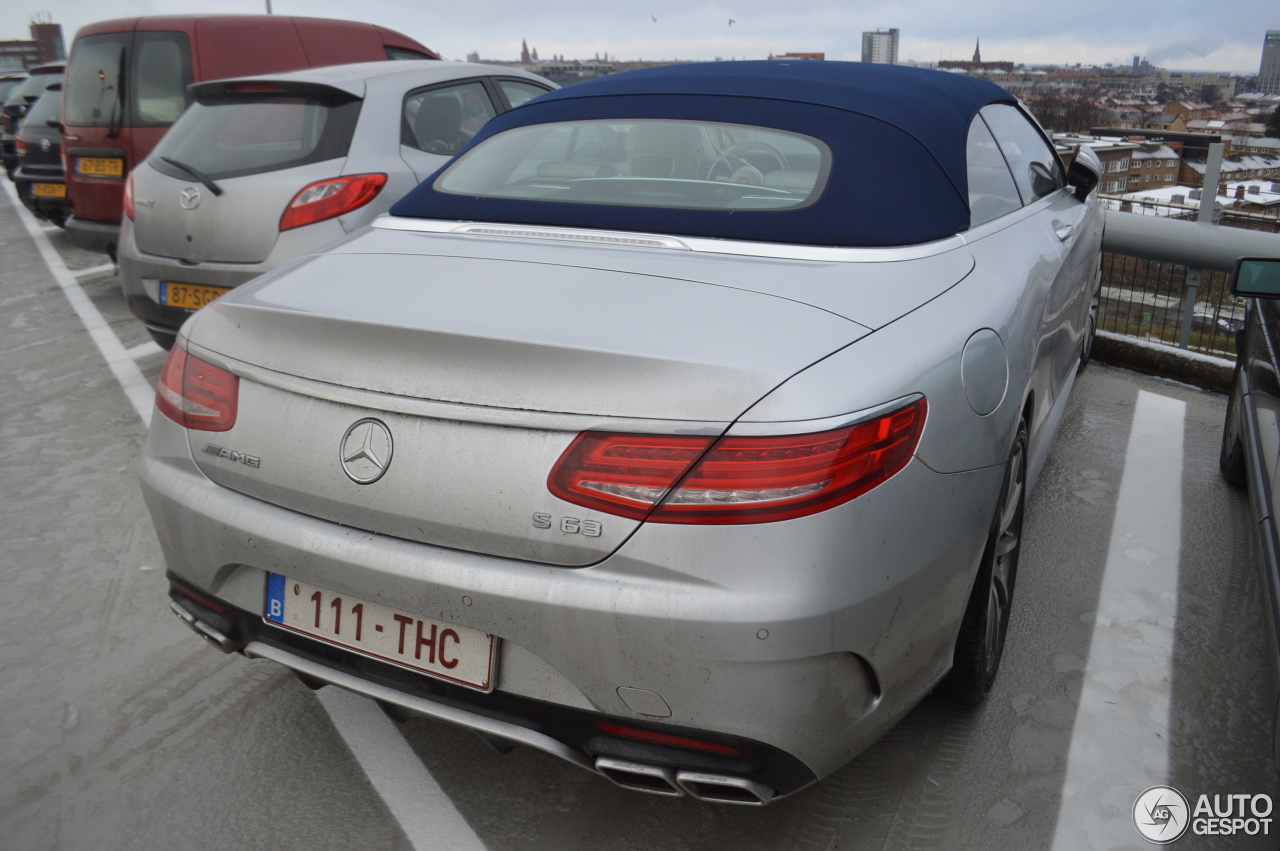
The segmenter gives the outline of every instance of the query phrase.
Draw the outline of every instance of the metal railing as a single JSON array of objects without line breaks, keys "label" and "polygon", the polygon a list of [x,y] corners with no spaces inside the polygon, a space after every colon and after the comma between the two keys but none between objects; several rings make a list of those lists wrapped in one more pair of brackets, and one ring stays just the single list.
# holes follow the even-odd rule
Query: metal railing
[{"label": "metal railing", "polygon": [[[1246,301],[1231,295],[1228,274],[1238,256],[1280,256],[1280,218],[1215,206],[1201,210],[1196,206],[1099,194],[1107,211],[1099,329],[1221,357],[1235,358],[1235,333],[1244,322]],[[1207,175],[1217,187],[1217,169],[1210,167]]]}]

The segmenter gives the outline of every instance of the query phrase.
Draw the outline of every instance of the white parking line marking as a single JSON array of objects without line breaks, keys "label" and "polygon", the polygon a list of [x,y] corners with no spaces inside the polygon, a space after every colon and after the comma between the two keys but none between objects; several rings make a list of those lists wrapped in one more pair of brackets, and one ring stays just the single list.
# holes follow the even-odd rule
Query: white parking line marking
[{"label": "white parking line marking", "polygon": [[417,851],[444,849],[451,851],[484,851],[484,845],[397,730],[395,725],[370,700],[334,687],[325,687],[316,693],[353,754]]},{"label": "white parking line marking", "polygon": [[14,208],[45,262],[50,272],[64,293],[137,413],[144,423],[149,422],[154,400],[154,391],[131,358],[126,355],[122,345],[93,303],[81,288],[35,218],[24,208],[10,181],[0,181]]},{"label": "white parking line marking", "polygon": [[1183,445],[1186,403],[1141,390],[1136,402],[1080,700],[1072,732],[1053,849],[1108,848],[1142,844],[1128,814],[1139,794],[1149,787],[1169,784],[1170,694],[1181,537]]},{"label": "white parking line marking", "polygon": [[164,353],[164,349],[151,340],[133,347],[125,351],[125,356],[132,360],[137,360],[150,355]]},{"label": "white parking line marking", "polygon": [[[317,692],[319,700],[375,789],[387,805],[415,850],[444,849],[451,851],[483,851],[484,845],[417,757],[393,723],[370,701],[332,686]],[[136,366],[135,359],[163,350],[151,342],[126,349],[75,279],[37,221],[21,203],[10,181],[1,181],[15,210],[46,264],[144,424],[149,424],[154,403],[154,389]]]},{"label": "white parking line marking", "polygon": [[92,276],[109,272],[114,273],[117,267],[113,264],[108,263],[71,271],[72,275],[77,278]]}]

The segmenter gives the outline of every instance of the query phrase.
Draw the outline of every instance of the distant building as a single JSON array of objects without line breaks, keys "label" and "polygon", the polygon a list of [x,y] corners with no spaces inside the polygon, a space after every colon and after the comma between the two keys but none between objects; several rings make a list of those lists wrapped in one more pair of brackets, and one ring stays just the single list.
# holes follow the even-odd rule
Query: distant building
[{"label": "distant building", "polygon": [[781,55],[770,55],[768,59],[781,60],[814,60],[821,61],[825,60],[825,53],[820,52],[814,53],[799,53],[789,52]]},{"label": "distant building", "polygon": [[981,57],[980,46],[980,38],[975,43],[975,48],[972,60],[967,61],[961,60],[946,60],[938,62],[938,68],[942,70],[987,71],[1002,72],[1011,75],[1014,71],[1014,66],[1012,62],[1006,61],[998,61],[984,62]]},{"label": "distant building", "polygon": [[22,40],[0,41],[0,70],[24,70],[48,63],[65,59],[65,45],[60,24],[44,21],[30,23],[31,40]]},{"label": "distant building", "polygon": [[1265,35],[1257,87],[1259,91],[1270,94],[1280,94],[1280,30],[1269,30]]},{"label": "distant building", "polygon": [[862,61],[867,63],[888,64],[898,64],[899,29],[893,29],[862,32]]}]

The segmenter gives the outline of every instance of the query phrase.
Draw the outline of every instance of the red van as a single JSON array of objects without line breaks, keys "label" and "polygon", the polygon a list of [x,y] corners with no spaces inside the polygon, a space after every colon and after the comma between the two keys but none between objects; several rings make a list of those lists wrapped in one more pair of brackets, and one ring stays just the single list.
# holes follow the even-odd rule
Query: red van
[{"label": "red van", "polygon": [[370,24],[339,20],[267,15],[143,16],[99,22],[80,28],[72,46],[64,89],[63,156],[71,214],[66,229],[77,246],[115,256],[125,178],[134,165],[142,161],[190,102],[189,86],[195,82],[340,64],[391,59],[440,59],[438,54],[398,32]]}]

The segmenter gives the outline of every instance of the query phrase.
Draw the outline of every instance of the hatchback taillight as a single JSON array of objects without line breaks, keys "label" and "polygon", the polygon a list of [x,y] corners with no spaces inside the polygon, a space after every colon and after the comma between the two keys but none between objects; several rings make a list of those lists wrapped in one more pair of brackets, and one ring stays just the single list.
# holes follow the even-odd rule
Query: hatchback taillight
[{"label": "hatchback taillight", "polygon": [[346,214],[372,201],[386,183],[386,174],[358,174],[309,184],[296,194],[283,213],[280,222],[280,231],[307,225]]},{"label": "hatchback taillight", "polygon": [[24,138],[18,136],[15,141],[15,156],[22,157],[26,156],[27,150],[27,144]]},{"label": "hatchback taillight", "polygon": [[122,206],[124,215],[131,220],[135,220],[134,177],[134,173],[130,170],[124,189]]},{"label": "hatchback taillight", "polygon": [[922,435],[928,404],[922,397],[880,417],[856,425],[819,433],[768,437],[705,437],[583,432],[558,459],[547,481],[551,492],[565,501],[615,515],[666,523],[697,524],[742,524],[781,521],[820,512],[854,499],[889,479],[908,464]]},{"label": "hatchback taillight", "polygon": [[208,431],[225,431],[231,429],[236,421],[238,401],[238,376],[189,354],[179,346],[173,346],[157,384],[156,405],[163,414],[188,429]]}]

